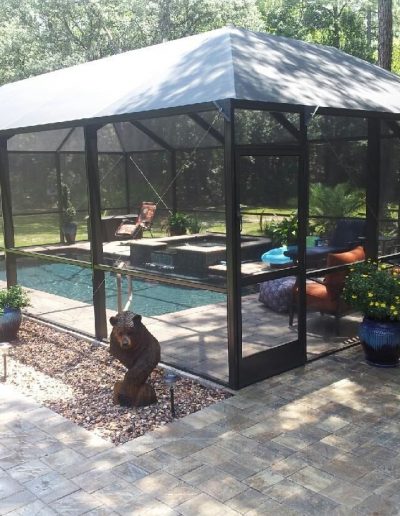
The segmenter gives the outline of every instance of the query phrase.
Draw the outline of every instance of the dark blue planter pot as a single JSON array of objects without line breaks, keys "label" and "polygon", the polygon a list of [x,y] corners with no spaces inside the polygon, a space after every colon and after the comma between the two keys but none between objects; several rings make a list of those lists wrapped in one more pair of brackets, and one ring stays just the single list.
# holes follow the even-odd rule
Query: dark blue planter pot
[{"label": "dark blue planter pot", "polygon": [[62,227],[63,232],[65,240],[65,241],[68,245],[73,244],[75,243],[77,230],[77,224],[72,222],[70,223],[64,223]]},{"label": "dark blue planter pot", "polygon": [[385,322],[364,318],[359,328],[359,335],[366,359],[369,364],[380,367],[395,367],[399,365],[400,349],[400,322]]},{"label": "dark blue planter pot", "polygon": [[4,313],[2,317],[0,317],[0,337],[2,341],[10,341],[16,339],[21,324],[22,318],[21,309],[8,308],[4,308]]}]

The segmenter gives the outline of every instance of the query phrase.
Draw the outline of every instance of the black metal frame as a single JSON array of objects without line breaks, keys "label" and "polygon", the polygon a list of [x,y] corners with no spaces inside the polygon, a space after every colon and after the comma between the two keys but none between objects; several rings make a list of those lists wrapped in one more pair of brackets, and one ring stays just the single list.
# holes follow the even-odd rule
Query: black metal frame
[{"label": "black metal frame", "polygon": [[87,177],[89,200],[89,237],[91,244],[91,257],[93,276],[93,301],[95,321],[95,334],[98,339],[105,339],[107,335],[106,306],[105,279],[105,272],[97,267],[103,263],[103,246],[101,226],[101,201],[98,162],[97,145],[97,134],[98,126],[85,126],[84,130],[85,148],[85,162]]},{"label": "black metal frame", "polygon": [[[228,309],[228,322],[230,313],[232,319],[236,316],[240,324],[233,325],[231,338],[236,343],[228,348],[231,355],[231,347],[237,364],[237,376],[229,384],[234,388],[241,388],[263,379],[304,364],[306,360],[306,335],[304,302],[305,296],[305,287],[301,286],[299,290],[299,320],[298,339],[284,344],[246,357],[242,357],[241,310],[241,291],[243,287],[256,284],[263,281],[294,275],[300,278],[305,278],[305,244],[307,229],[307,218],[303,215],[308,212],[308,159],[307,148],[304,144],[307,138],[304,114],[300,114],[300,131],[294,132],[291,124],[281,112],[275,117],[287,130],[289,126],[299,143],[281,144],[234,145],[234,167],[235,171],[232,175],[236,188],[233,198],[236,204],[233,208],[236,220],[240,219],[238,168],[240,159],[245,156],[269,156],[294,157],[298,158],[298,169],[299,173],[298,184],[299,244],[299,259],[297,265],[288,268],[256,274],[245,277],[241,275],[240,250],[240,224],[235,226],[236,232],[235,238],[236,244],[233,248],[234,254],[231,259],[234,277],[238,278],[237,283],[228,282],[228,296],[234,299],[236,305]],[[227,199],[227,217],[229,212]],[[243,110],[243,103],[239,104]],[[231,240],[227,234],[227,241]],[[305,283],[305,279],[299,283]]]},{"label": "black metal frame", "polygon": [[10,185],[9,166],[7,147],[7,138],[0,138],[0,180],[1,190],[2,208],[4,232],[5,259],[6,263],[6,267],[7,287],[14,286],[17,282],[16,258],[14,254],[9,253],[9,249],[13,248],[15,244],[14,239],[14,229],[12,207],[12,201]]},{"label": "black metal frame", "polygon": [[[93,268],[93,295],[96,337],[103,339],[108,335],[105,314],[105,292],[104,279],[105,273],[116,269],[103,264],[101,233],[99,178],[98,171],[97,129],[107,123],[129,121],[141,131],[144,126],[139,120],[175,115],[185,114],[204,128],[206,123],[197,113],[204,111],[215,111],[215,106],[220,104],[224,117],[224,139],[217,130],[211,133],[224,147],[224,167],[226,210],[227,258],[227,289],[169,277],[166,281],[172,284],[194,286],[227,293],[228,348],[229,366],[229,387],[237,389],[271,375],[302,364],[306,361],[306,308],[305,283],[307,277],[318,274],[318,271],[306,272],[305,256],[308,213],[308,193],[309,187],[307,119],[311,111],[323,115],[368,118],[367,237],[367,252],[369,257],[377,259],[378,251],[380,172],[380,125],[382,119],[393,124],[400,119],[400,114],[355,111],[351,110],[312,107],[239,100],[225,100],[219,102],[188,106],[144,113],[101,118],[89,121],[77,121],[47,125],[39,129],[44,130],[84,126],[86,166],[89,195],[91,263],[52,257],[54,261],[63,261]],[[298,212],[299,216],[299,261],[295,267],[280,271],[258,274],[253,277],[242,277],[240,267],[240,218],[237,158],[249,154],[262,156],[273,155],[298,156],[299,166]],[[287,344],[283,355],[280,347],[256,354],[250,357],[242,358],[241,288],[256,282],[294,274],[299,275],[298,340]],[[287,145],[235,145],[235,109],[261,110],[270,112],[298,141]],[[37,256],[39,254],[14,248],[14,233],[9,178],[7,138],[15,134],[36,131],[37,126],[0,133],[0,180],[2,191],[2,203],[7,275],[8,285],[15,284],[17,280],[16,256]],[[162,152],[165,148],[169,153],[169,162],[171,178],[176,176],[176,151],[146,128],[146,134],[164,148],[148,152]],[[300,119],[300,130],[291,125],[283,113],[299,113]],[[152,278],[152,274],[133,273],[127,270],[126,274]],[[173,196],[173,210],[177,209],[176,190]],[[129,191],[126,204],[130,207]],[[396,258],[400,257],[398,253],[389,256]],[[127,156],[132,153],[115,152]],[[127,176],[128,166],[126,162],[125,168]],[[396,123],[394,131],[400,128]],[[56,155],[61,151],[57,148]]]}]

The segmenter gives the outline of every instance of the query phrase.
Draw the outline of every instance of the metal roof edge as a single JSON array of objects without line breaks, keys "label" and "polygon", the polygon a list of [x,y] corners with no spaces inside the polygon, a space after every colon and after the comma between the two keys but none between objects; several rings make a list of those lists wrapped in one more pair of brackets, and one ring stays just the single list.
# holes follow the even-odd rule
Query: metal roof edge
[{"label": "metal roof edge", "polygon": [[210,101],[205,103],[193,104],[182,106],[162,108],[155,110],[144,111],[97,117],[75,120],[65,121],[25,127],[13,128],[0,130],[0,137],[11,137],[17,134],[38,132],[76,127],[82,127],[90,125],[98,125],[102,126],[111,123],[133,120],[137,120],[187,114],[193,112],[195,113],[207,111],[214,111],[216,108],[215,102],[223,102],[230,99],[219,99],[216,101]]}]

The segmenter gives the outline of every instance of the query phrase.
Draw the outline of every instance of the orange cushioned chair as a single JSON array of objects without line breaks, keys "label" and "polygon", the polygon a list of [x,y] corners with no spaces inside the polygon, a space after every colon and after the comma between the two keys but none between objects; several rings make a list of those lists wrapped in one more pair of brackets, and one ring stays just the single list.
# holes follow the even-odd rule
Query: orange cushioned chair
[{"label": "orange cushioned chair", "polygon": [[[346,305],[341,296],[348,270],[342,271],[334,271],[326,275],[323,280],[315,279],[307,281],[306,288],[306,296],[307,310],[314,311],[318,311],[322,314],[329,314],[335,316],[336,324],[336,333],[339,334],[339,318],[349,311],[348,305]],[[331,267],[348,264],[365,259],[365,253],[362,246],[359,246],[350,251],[339,253],[334,253],[328,254],[327,261],[327,267]],[[289,313],[289,325],[293,326],[294,313],[298,297],[298,286],[294,285],[292,300]]]}]

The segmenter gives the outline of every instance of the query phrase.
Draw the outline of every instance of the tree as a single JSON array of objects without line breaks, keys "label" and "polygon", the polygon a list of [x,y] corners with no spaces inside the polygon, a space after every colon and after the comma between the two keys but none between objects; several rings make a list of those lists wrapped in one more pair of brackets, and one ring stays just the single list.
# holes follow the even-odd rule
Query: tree
[{"label": "tree", "polygon": [[88,61],[172,39],[190,35],[220,27],[229,23],[260,31],[263,27],[261,16],[256,4],[256,0],[229,0],[225,2],[217,0],[57,0],[0,0],[0,84],[24,78],[82,62]]},{"label": "tree", "polygon": [[[267,32],[337,47],[351,54],[372,62],[376,61],[378,1],[385,8],[386,18],[390,12],[386,8],[389,3],[393,5],[393,28],[395,45],[393,69],[400,70],[399,44],[400,38],[400,0],[182,0],[0,0],[0,84],[125,51],[218,28],[230,24],[253,30]],[[391,35],[385,29],[385,37],[390,41]]]},{"label": "tree", "polygon": [[373,48],[370,41],[372,36],[372,24],[370,20],[369,31],[367,29],[367,11],[370,6],[370,0],[334,0],[328,2],[324,0],[259,0],[259,6],[264,18],[266,31],[272,33],[336,47],[358,57],[369,60],[373,60]]},{"label": "tree", "polygon": [[378,23],[379,21],[378,30],[378,65],[387,70],[391,70],[393,42],[393,28],[392,5],[392,0],[378,0]]}]

